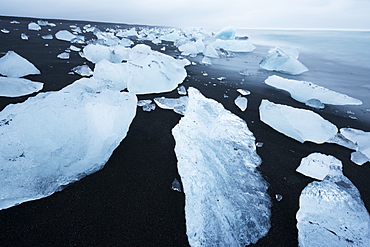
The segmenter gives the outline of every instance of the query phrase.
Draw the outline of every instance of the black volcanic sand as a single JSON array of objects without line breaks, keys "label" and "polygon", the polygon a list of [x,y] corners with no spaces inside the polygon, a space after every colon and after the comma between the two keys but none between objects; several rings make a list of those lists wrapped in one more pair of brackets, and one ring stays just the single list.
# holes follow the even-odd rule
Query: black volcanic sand
[{"label": "black volcanic sand", "polygon": [[[171,190],[171,184],[175,177],[180,180],[177,170],[177,162],[174,150],[175,141],[171,133],[172,128],[177,124],[181,116],[171,111],[157,108],[154,112],[144,112],[139,108],[126,137],[102,170],[86,177],[49,197],[26,203],[0,211],[0,246],[188,246],[186,233],[184,208],[185,194]],[[351,151],[338,145],[328,144],[300,143],[277,132],[259,120],[258,106],[264,97],[274,102],[308,109],[305,105],[291,99],[288,94],[261,83],[266,78],[273,73],[258,69],[258,62],[265,55],[268,48],[259,46],[255,52],[221,60],[230,67],[196,65],[187,67],[189,76],[182,85],[196,87],[207,97],[212,98],[222,103],[224,107],[244,119],[255,136],[257,141],[263,143],[263,147],[256,149],[263,161],[259,169],[270,185],[269,192],[273,204],[272,208],[271,227],[269,234],[252,246],[298,246],[295,214],[299,208],[299,196],[303,188],[313,180],[295,172],[302,158],[313,152],[319,152],[335,156],[343,162],[344,174],[358,187],[368,211],[370,207],[370,187],[367,180],[370,175],[370,167],[368,163],[361,167],[354,164],[349,159]],[[53,34],[62,29],[70,30],[69,25],[77,24],[81,27],[86,24],[92,24],[103,30],[108,27],[116,28],[116,24],[110,24],[76,21],[48,20],[58,25],[49,32],[45,26],[40,32],[27,30],[27,24],[38,19],[5,17],[1,17],[0,27],[10,30],[9,34],[0,33],[0,51],[3,55],[9,50],[13,50],[33,63],[43,74],[26,78],[46,83],[42,91],[57,91],[81,77],[68,74],[73,67],[87,63],[93,69],[93,65],[82,58],[76,52],[72,52],[69,60],[60,60],[55,57],[70,46],[69,42],[55,40],[43,40],[40,35]],[[344,115],[345,110],[328,106],[323,110],[315,111],[339,127],[350,127],[370,131],[368,121],[360,119],[355,121]],[[248,109],[242,113],[233,102],[238,95],[236,88],[244,88],[253,92],[248,97]],[[240,61],[251,64],[252,76],[241,76],[235,68]],[[15,98],[0,97],[0,110],[8,104],[23,102],[28,96]],[[157,50],[165,45],[167,54],[177,57],[179,53],[167,42],[161,45],[154,45],[149,42],[144,42]],[[177,91],[169,93],[139,96],[139,99],[150,99],[161,96],[178,97]],[[23,32],[30,36],[30,40],[21,40],[20,35]],[[276,193],[284,196],[279,203],[275,198]],[[9,24],[13,20],[21,21],[21,24]],[[92,33],[86,33],[86,39],[92,38]],[[216,80],[219,77],[227,77],[222,81]],[[195,57],[191,61],[199,61],[200,57]],[[118,25],[122,28],[131,27],[127,25]],[[205,70],[209,76],[202,75]]]}]

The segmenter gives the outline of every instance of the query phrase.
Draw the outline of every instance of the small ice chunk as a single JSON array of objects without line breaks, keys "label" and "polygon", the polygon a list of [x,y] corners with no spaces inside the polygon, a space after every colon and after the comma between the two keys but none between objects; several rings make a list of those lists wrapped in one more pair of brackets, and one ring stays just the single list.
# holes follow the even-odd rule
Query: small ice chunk
[{"label": "small ice chunk", "polygon": [[73,72],[79,75],[88,77],[93,75],[93,72],[88,65],[80,65],[82,66],[77,66],[72,69]]},{"label": "small ice chunk", "polygon": [[41,82],[37,82],[31,81],[27,79],[19,78],[4,77],[0,77],[0,96],[5,97],[17,97],[27,95],[36,92],[40,91],[43,87],[43,83]]},{"label": "small ice chunk", "polygon": [[241,95],[246,96],[251,94],[251,92],[245,89],[237,89],[237,93],[238,91]]},{"label": "small ice chunk", "polygon": [[351,158],[350,158],[352,162],[358,165],[362,165],[366,163],[366,162],[370,162],[370,158],[369,158],[361,152],[360,151],[356,151],[356,152],[351,153]]},{"label": "small ice chunk", "polygon": [[55,34],[56,39],[70,42],[77,37],[73,34],[67,30],[61,30],[59,31]]},{"label": "small ice chunk", "polygon": [[226,80],[228,78],[224,77],[218,77],[217,80],[222,81]]},{"label": "small ice chunk", "polygon": [[19,24],[21,23],[15,20],[14,20],[9,23],[14,24]]},{"label": "small ice chunk", "polygon": [[[358,129],[348,128],[340,128],[340,133],[346,138],[350,140],[357,145],[356,151],[361,153],[369,159],[370,159],[370,132],[366,132]],[[358,160],[364,160],[364,158],[361,158],[360,154],[354,154],[354,158],[356,162],[353,163],[359,164]]]},{"label": "small ice chunk", "polygon": [[256,47],[247,40],[221,40],[219,39],[215,41],[212,44],[215,49],[223,49],[230,52],[252,52]]},{"label": "small ice chunk", "polygon": [[120,45],[122,46],[129,47],[134,44],[131,40],[126,38],[122,38],[119,42]]},{"label": "small ice chunk", "polygon": [[245,111],[247,107],[248,102],[247,98],[243,97],[240,95],[235,99],[234,103],[238,106],[241,111]]},{"label": "small ice chunk", "polygon": [[183,97],[175,98],[166,98],[164,97],[154,98],[154,101],[158,106],[159,107],[163,109],[168,109],[172,110],[177,113],[184,116],[188,100],[188,97],[186,96],[181,96]]},{"label": "small ice chunk", "polygon": [[53,35],[49,34],[47,35],[40,36],[43,38],[41,39],[49,40],[53,39]]},{"label": "small ice chunk", "polygon": [[234,39],[236,34],[236,31],[234,27],[230,26],[229,26],[227,27],[226,27],[220,30],[215,36],[216,38],[224,40]]},{"label": "small ice chunk", "polygon": [[270,53],[264,58],[261,60],[260,65],[261,68],[271,71],[275,71],[287,74],[296,75],[300,74],[304,72],[308,71],[307,67],[305,66],[295,58],[291,57],[282,50],[277,48],[274,52]]},{"label": "small ice chunk", "polygon": [[81,48],[77,47],[73,45],[72,45],[68,48],[72,51],[76,51],[77,52],[81,51]]},{"label": "small ice chunk", "polygon": [[219,58],[219,56],[216,50],[213,46],[212,44],[208,44],[208,46],[207,44],[203,53],[204,56],[211,58]]},{"label": "small ice chunk", "polygon": [[262,142],[257,142],[256,145],[256,147],[261,148],[259,147],[263,147],[264,143]]},{"label": "small ice chunk", "polygon": [[28,40],[29,38],[29,36],[24,33],[21,33],[21,39],[24,40]]},{"label": "small ice chunk", "polygon": [[318,99],[310,99],[306,101],[305,104],[306,105],[313,108],[318,109],[324,109],[325,107],[325,105]]},{"label": "small ice chunk", "polygon": [[69,59],[70,58],[70,54],[68,52],[64,52],[59,54],[58,53],[57,58],[62,59]]},{"label": "small ice chunk", "polygon": [[212,63],[212,61],[210,57],[204,56],[201,61],[201,64],[207,65],[211,65]]},{"label": "small ice chunk", "polygon": [[0,30],[3,34],[4,33],[7,34],[11,32],[7,29],[3,28]]},{"label": "small ice chunk", "polygon": [[319,115],[312,111],[303,109],[296,108],[285,105],[275,104],[265,99],[263,99],[259,108],[261,121],[268,125],[279,132],[300,142],[310,141],[316,143],[321,144],[331,139],[337,134],[338,130],[336,126],[323,118]]},{"label": "small ice chunk", "polygon": [[362,200],[358,190],[348,178],[343,175],[340,163],[338,160],[331,164],[329,170],[329,174],[321,181],[316,181],[312,182],[305,187],[302,192],[299,199],[299,209],[296,215],[297,222],[299,246],[370,246],[370,217]]},{"label": "small ice chunk", "polygon": [[175,178],[172,183],[171,189],[175,191],[182,192],[181,187],[181,185],[179,181]]},{"label": "small ice chunk", "polygon": [[311,153],[311,154],[301,160],[300,166],[296,169],[296,171],[304,175],[315,179],[322,180],[329,174],[330,166],[335,166],[342,167],[342,165],[341,161],[330,155],[327,155],[319,153]]},{"label": "small ice chunk", "polygon": [[156,106],[156,105],[152,103],[152,100],[140,100],[139,102],[138,100],[137,106],[142,107],[143,111],[145,111],[149,112],[153,110],[155,110]]},{"label": "small ice chunk", "polygon": [[283,198],[284,197],[280,194],[276,194],[275,197],[275,198],[279,203]]},{"label": "small ice chunk", "polygon": [[186,88],[183,86],[181,86],[177,88],[178,94],[182,95],[186,95],[187,93]]},{"label": "small ice chunk", "polygon": [[46,26],[55,27],[56,25],[57,24],[51,23],[47,22],[49,21],[38,20],[37,23],[39,26]]},{"label": "small ice chunk", "polygon": [[265,81],[265,83],[276,88],[288,91],[291,95],[292,98],[300,102],[305,103],[310,100],[311,100],[312,105],[317,106],[321,104],[315,104],[314,99],[319,100],[322,104],[341,105],[360,105],[363,103],[359,100],[344,94],[336,92],[326,88],[317,85],[311,82],[288,79],[275,75],[268,77]]},{"label": "small ice chunk", "polygon": [[166,47],[163,46],[160,50],[162,51],[166,51]]},{"label": "small ice chunk", "polygon": [[30,30],[39,31],[41,30],[41,28],[38,24],[34,22],[30,22],[28,25],[28,29]]},{"label": "small ice chunk", "polygon": [[137,106],[141,107],[145,105],[151,104],[152,102],[153,101],[149,99],[147,100],[140,100],[137,102]]},{"label": "small ice chunk", "polygon": [[40,71],[31,63],[30,62],[13,51],[8,51],[4,56],[0,58],[0,74],[10,77],[22,77],[28,75],[36,74],[40,74]]}]

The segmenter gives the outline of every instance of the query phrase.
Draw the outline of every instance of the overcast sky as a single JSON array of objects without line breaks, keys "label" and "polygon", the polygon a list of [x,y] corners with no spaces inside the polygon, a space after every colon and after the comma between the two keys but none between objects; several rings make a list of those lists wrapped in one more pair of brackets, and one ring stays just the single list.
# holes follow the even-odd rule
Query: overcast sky
[{"label": "overcast sky", "polygon": [[4,0],[1,6],[0,15],[45,18],[69,19],[114,22],[123,23],[156,25],[182,27],[194,27],[219,28],[230,25],[239,28],[302,28],[325,29],[370,29],[370,0],[130,0],[59,0]]}]

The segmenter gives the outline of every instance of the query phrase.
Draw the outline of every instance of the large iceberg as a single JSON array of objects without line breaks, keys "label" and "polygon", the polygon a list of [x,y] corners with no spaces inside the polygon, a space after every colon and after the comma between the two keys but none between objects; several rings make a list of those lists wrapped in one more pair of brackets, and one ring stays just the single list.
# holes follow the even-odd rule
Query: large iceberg
[{"label": "large iceberg", "polygon": [[323,118],[319,115],[312,111],[291,107],[286,105],[276,104],[264,99],[261,103],[259,109],[261,121],[265,123],[279,132],[300,142],[310,141],[321,144],[333,138],[337,134],[338,130],[336,126]]},{"label": "large iceberg", "polygon": [[331,163],[329,173],[323,181],[318,182],[316,181],[308,184],[301,194],[299,202],[300,207],[296,216],[297,220],[298,236],[299,246],[325,246],[329,247],[336,246],[341,246],[345,247],[350,246],[370,246],[370,219],[369,214],[364,205],[359,192],[349,179],[343,175],[341,168],[341,163],[338,159],[335,163]]},{"label": "large iceberg", "polygon": [[43,87],[43,83],[41,82],[37,82],[31,81],[27,79],[20,78],[0,77],[0,96],[9,97],[17,97],[27,95],[36,92],[40,91]]},{"label": "large iceberg", "polygon": [[188,88],[189,99],[185,115],[173,129],[172,132],[176,142],[175,150],[178,161],[178,169],[182,182],[185,195],[185,209],[187,233],[188,239],[191,246],[243,246],[256,242],[262,237],[266,235],[270,227],[270,199],[267,193],[267,184],[256,168],[261,164],[261,158],[256,154],[255,138],[244,121],[224,108],[221,104],[211,99],[205,98],[196,88]]},{"label": "large iceberg", "polygon": [[280,72],[293,75],[297,75],[302,73],[308,71],[307,67],[305,66],[294,57],[290,56],[285,52],[281,49],[277,48],[272,51],[264,58],[262,59],[260,63],[260,67],[267,70]]},{"label": "large iceberg", "polygon": [[17,78],[33,74],[40,74],[40,71],[31,63],[30,62],[13,51],[8,51],[4,56],[0,58],[0,74],[4,75],[4,76]]},{"label": "large iceberg", "polygon": [[330,168],[332,166],[342,167],[342,163],[339,160],[332,156],[319,153],[313,153],[302,159],[300,165],[296,170],[298,172],[304,175],[315,179],[322,180],[329,174]]},{"label": "large iceberg", "polygon": [[4,209],[24,202],[48,196],[61,189],[66,185],[75,181],[102,168],[121,141],[126,135],[130,124],[136,113],[136,98],[133,94],[106,89],[96,90],[97,82],[93,79],[83,78],[57,92],[41,93],[29,99],[23,103],[8,105],[0,114],[0,177],[0,209]]},{"label": "large iceberg", "polygon": [[316,99],[325,104],[338,105],[360,105],[363,103],[359,100],[351,97],[328,89],[317,85],[311,82],[288,79],[283,78],[276,75],[268,77],[265,81],[265,83],[276,88],[288,91],[291,95],[292,98],[300,102],[305,103],[312,99]]}]

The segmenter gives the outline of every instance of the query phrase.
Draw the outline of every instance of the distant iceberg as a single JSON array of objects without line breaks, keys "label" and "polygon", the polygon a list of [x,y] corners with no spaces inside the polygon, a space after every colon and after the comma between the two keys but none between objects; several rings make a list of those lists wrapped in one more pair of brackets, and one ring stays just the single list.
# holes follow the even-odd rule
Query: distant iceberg
[{"label": "distant iceberg", "polygon": [[323,118],[319,115],[312,111],[292,107],[285,105],[275,104],[265,99],[263,99],[259,108],[260,116],[261,121],[272,127],[279,132],[300,142],[310,141],[321,144],[336,136],[338,130],[336,126]]},{"label": "distant iceberg", "polygon": [[48,196],[61,189],[66,185],[74,182],[102,168],[121,141],[125,137],[131,122],[136,112],[136,99],[135,95],[107,89],[96,91],[94,79],[83,78],[57,92],[41,93],[29,99],[23,103],[8,105],[0,114],[0,172],[0,209],[4,209],[27,201],[34,200]]},{"label": "distant iceberg", "polygon": [[30,62],[13,51],[8,51],[4,56],[0,58],[0,74],[9,77],[17,78],[29,75],[36,74],[40,74],[40,71],[31,63]]},{"label": "distant iceberg", "polygon": [[300,207],[296,216],[297,220],[298,236],[299,246],[325,246],[329,247],[336,246],[370,246],[370,219],[369,214],[364,205],[359,192],[349,179],[343,175],[340,161],[336,159],[336,162],[331,163],[329,173],[321,182],[316,181],[308,184],[301,194],[299,202]]},{"label": "distant iceberg", "polygon": [[292,98],[300,102],[305,103],[313,99],[319,100],[322,104],[341,105],[360,105],[363,103],[359,100],[344,94],[339,93],[317,85],[313,83],[305,81],[300,81],[291,79],[287,79],[274,75],[268,77],[265,81],[265,83],[276,88],[288,91],[291,95]]},{"label": "distant iceberg", "polygon": [[215,35],[216,38],[224,40],[234,39],[236,34],[236,31],[234,27],[230,26],[228,27],[226,27],[217,32]]},{"label": "distant iceberg", "polygon": [[294,57],[289,56],[288,54],[281,49],[277,48],[272,51],[270,49],[270,52],[265,58],[264,57],[260,63],[260,67],[267,70],[280,72],[286,74],[297,75],[302,73],[308,71],[307,67],[305,66]]},{"label": "distant iceberg", "polygon": [[36,92],[40,91],[43,87],[43,83],[41,82],[36,82],[21,78],[0,77],[0,96],[7,97],[17,97],[27,95]]},{"label": "distant iceberg", "polygon": [[211,99],[205,98],[196,88],[188,88],[189,100],[184,117],[180,121],[173,129],[172,132],[176,142],[175,151],[178,161],[178,169],[181,179],[185,196],[185,210],[187,234],[190,246],[244,246],[256,242],[268,233],[270,226],[270,199],[267,193],[267,184],[256,169],[261,163],[260,157],[256,154],[255,139],[244,121],[228,111],[219,103]]}]

